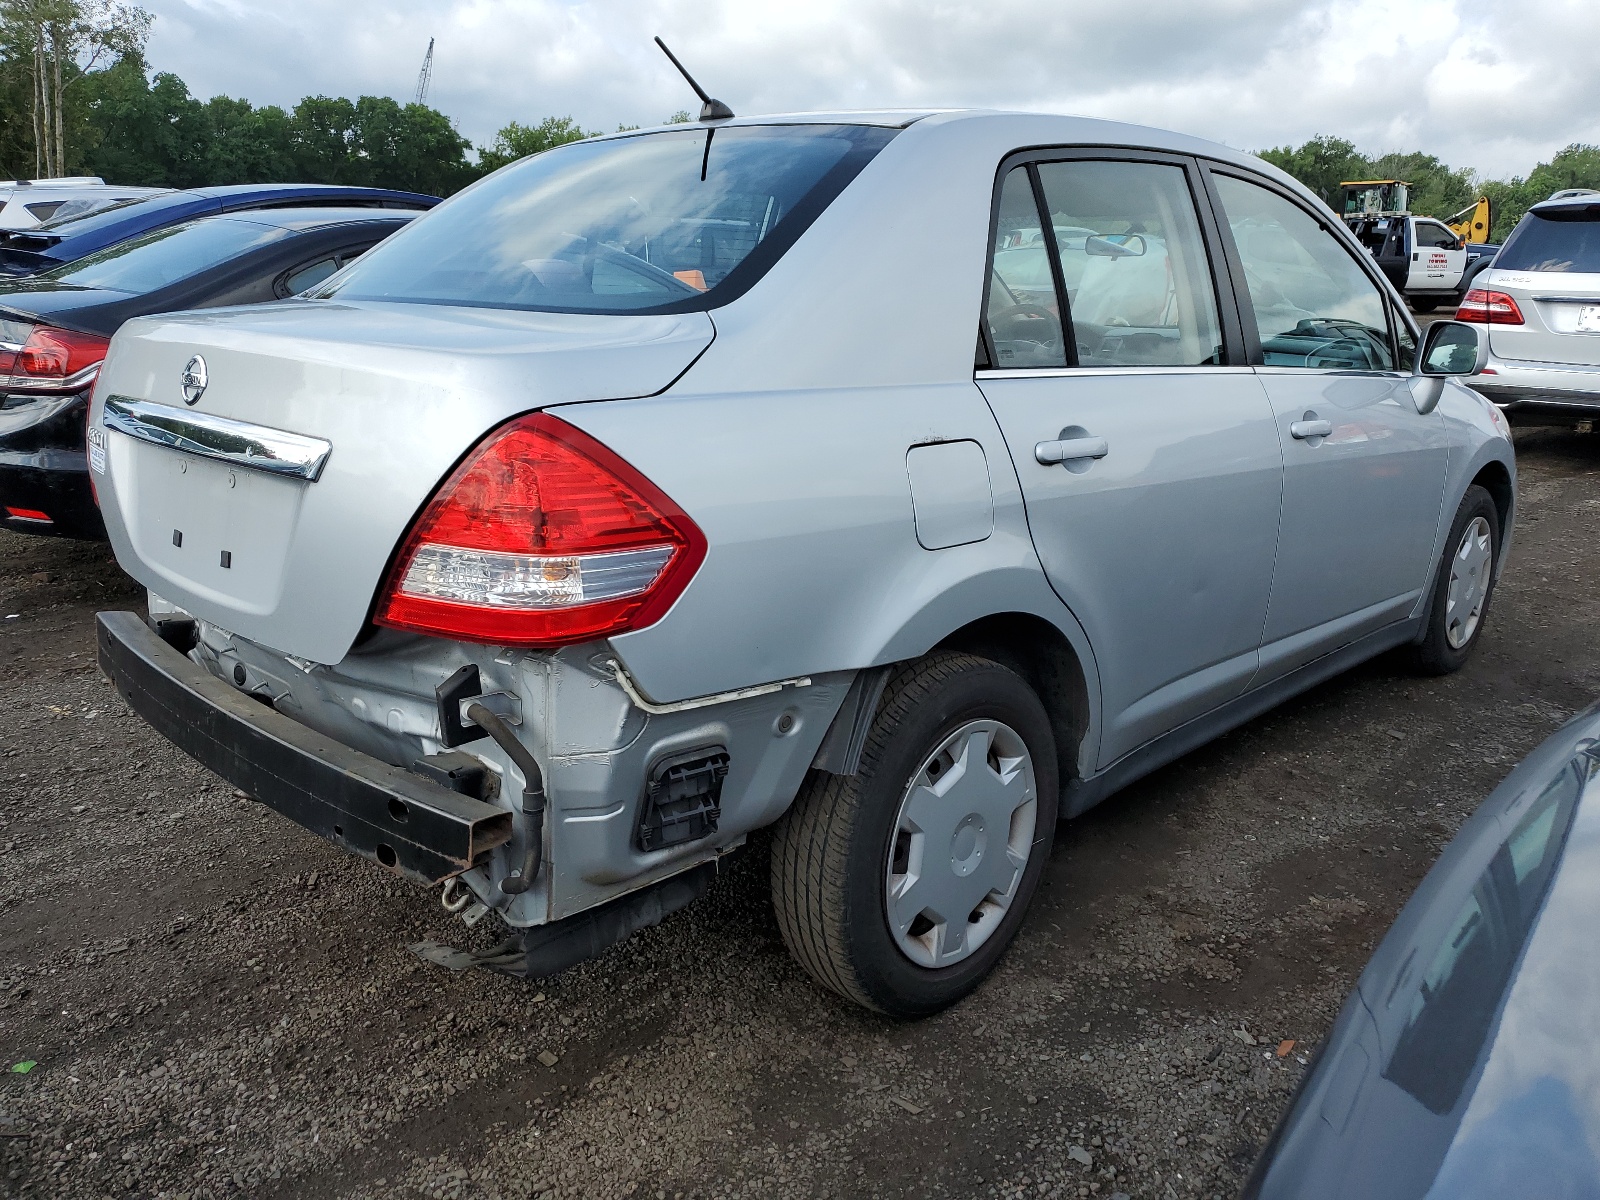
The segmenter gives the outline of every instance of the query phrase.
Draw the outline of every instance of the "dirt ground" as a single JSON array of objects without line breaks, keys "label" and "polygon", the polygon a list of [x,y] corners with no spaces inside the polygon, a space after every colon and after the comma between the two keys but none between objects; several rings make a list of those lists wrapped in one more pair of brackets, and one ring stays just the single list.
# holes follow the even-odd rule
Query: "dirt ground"
[{"label": "dirt ground", "polygon": [[915,1025],[876,1019],[817,989],[787,958],[770,911],[761,844],[738,854],[706,900],[583,967],[537,985],[425,966],[405,948],[424,937],[462,944],[463,930],[431,894],[397,882],[234,793],[147,730],[99,677],[93,660],[93,612],[140,602],[101,547],[0,534],[0,1063],[38,1063],[0,1076],[0,1194],[24,1197],[332,1197],[1223,1196],[1235,1191],[1376,940],[1462,819],[1521,756],[1599,693],[1600,435],[1549,428],[1518,430],[1523,510],[1510,565],[1474,661],[1456,677],[1419,680],[1387,658],[1353,671],[1154,775],[1062,830],[1031,918],[992,982],[952,1011]]}]

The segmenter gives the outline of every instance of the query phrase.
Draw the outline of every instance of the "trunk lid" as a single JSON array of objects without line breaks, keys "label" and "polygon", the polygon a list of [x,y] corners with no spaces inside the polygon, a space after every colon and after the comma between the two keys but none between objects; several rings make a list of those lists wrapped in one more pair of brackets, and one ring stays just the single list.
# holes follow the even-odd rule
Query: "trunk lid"
[{"label": "trunk lid", "polygon": [[[91,459],[111,541],[122,567],[157,594],[213,624],[294,657],[330,664],[341,661],[362,629],[392,554],[420,508],[461,457],[491,429],[515,415],[554,404],[643,396],[665,389],[709,344],[715,332],[706,313],[654,316],[557,314],[415,305],[318,301],[137,319],[119,331],[99,379],[91,419]],[[327,443],[327,459],[306,478],[257,469],[275,438],[295,448]],[[233,461],[149,441],[150,430],[191,449],[207,443],[236,456]],[[185,374],[206,384],[192,406],[185,402]],[[125,433],[129,411],[145,433]],[[107,427],[106,403],[122,427]]]},{"label": "trunk lid", "polygon": [[1523,326],[1490,325],[1490,350],[1497,356],[1509,359],[1556,364],[1600,366],[1600,273],[1509,271],[1491,268],[1479,276],[1474,286],[1503,292],[1515,300],[1525,320]]}]

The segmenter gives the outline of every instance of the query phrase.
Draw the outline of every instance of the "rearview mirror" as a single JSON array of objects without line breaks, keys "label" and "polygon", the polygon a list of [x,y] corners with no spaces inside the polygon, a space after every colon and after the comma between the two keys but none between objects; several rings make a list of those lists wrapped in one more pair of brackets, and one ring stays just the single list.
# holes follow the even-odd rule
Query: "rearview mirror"
[{"label": "rearview mirror", "polygon": [[1113,258],[1140,256],[1146,254],[1146,242],[1141,234],[1122,234],[1105,236],[1088,236],[1085,241],[1085,251],[1086,255]]},{"label": "rearview mirror", "polygon": [[1418,363],[1418,374],[1430,376],[1468,376],[1478,374],[1487,363],[1488,346],[1476,328],[1458,321],[1440,321],[1432,324],[1426,332]]}]

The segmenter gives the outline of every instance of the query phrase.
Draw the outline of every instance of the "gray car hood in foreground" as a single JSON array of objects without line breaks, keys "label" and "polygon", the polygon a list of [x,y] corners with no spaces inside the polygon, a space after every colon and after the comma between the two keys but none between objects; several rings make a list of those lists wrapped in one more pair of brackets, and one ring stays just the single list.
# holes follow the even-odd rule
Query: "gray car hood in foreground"
[{"label": "gray car hood in foreground", "polygon": [[[289,655],[329,665],[341,661],[360,632],[391,556],[419,509],[461,457],[489,431],[510,417],[549,405],[650,395],[670,385],[711,342],[715,330],[704,312],[669,316],[577,315],[423,305],[292,301],[277,305],[137,319],[119,330],[98,385],[89,426],[98,432],[107,399],[117,396],[326,440],[333,450],[315,483],[234,468],[106,431],[106,470],[94,477],[118,561],[143,584],[194,615]],[[182,377],[194,356],[204,357],[207,387],[192,408],[185,405]]]},{"label": "gray car hood in foreground", "polygon": [[[1595,933],[1600,914],[1600,705],[1569,722],[1523,762],[1484,803],[1446,850],[1374,954],[1244,1195],[1305,1200],[1503,1200],[1507,1197],[1600,1197],[1600,962]],[[1533,859],[1536,844],[1549,850],[1547,861]]]}]

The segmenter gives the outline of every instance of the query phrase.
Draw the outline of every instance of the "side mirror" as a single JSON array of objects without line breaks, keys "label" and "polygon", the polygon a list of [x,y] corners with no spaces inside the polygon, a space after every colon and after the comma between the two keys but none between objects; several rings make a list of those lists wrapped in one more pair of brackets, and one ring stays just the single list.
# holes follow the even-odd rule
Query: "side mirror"
[{"label": "side mirror", "polygon": [[1475,375],[1487,364],[1488,344],[1476,328],[1457,321],[1438,321],[1428,327],[1417,360],[1417,371],[1411,382],[1411,392],[1418,411],[1425,415],[1433,411],[1442,398],[1445,377]]},{"label": "side mirror", "polygon": [[1488,351],[1487,342],[1474,327],[1458,321],[1437,321],[1428,328],[1418,360],[1418,373],[1425,376],[1468,376],[1477,374],[1487,365]]},{"label": "side mirror", "polygon": [[1088,236],[1085,241],[1085,251],[1087,255],[1105,257],[1116,259],[1124,257],[1141,256],[1146,253],[1146,243],[1144,237],[1138,234],[1121,234],[1106,236]]}]

